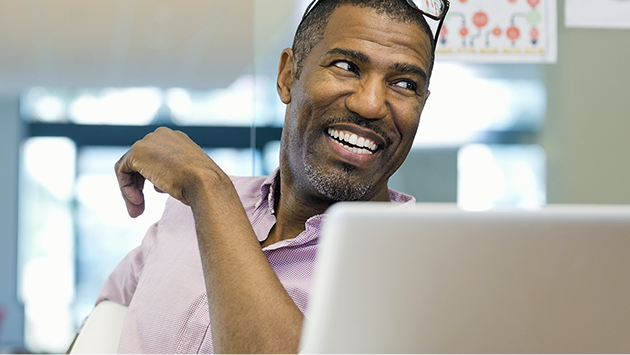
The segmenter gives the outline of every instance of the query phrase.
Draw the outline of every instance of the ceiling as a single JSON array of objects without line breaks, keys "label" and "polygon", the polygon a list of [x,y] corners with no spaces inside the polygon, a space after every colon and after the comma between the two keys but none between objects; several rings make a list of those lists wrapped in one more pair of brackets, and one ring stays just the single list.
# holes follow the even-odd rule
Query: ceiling
[{"label": "ceiling", "polygon": [[266,63],[270,48],[289,46],[295,23],[295,14],[303,1],[296,0],[61,0],[0,0],[0,94],[15,94],[25,88],[36,86],[71,88],[94,87],[127,87],[136,86],[181,87],[202,90],[227,86],[242,74],[252,73],[255,67]]}]

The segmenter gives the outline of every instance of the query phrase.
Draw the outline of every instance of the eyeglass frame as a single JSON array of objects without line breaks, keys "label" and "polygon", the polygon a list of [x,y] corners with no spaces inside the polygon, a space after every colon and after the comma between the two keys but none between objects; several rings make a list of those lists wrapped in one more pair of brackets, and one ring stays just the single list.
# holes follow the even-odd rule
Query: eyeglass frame
[{"label": "eyeglass frame", "polygon": [[[440,16],[435,16],[425,12],[420,9],[410,0],[405,0],[406,4],[415,11],[420,13],[425,16],[435,21],[439,21],[436,32],[434,36],[434,49],[437,45],[439,40],[439,36],[444,20],[449,10],[450,6],[449,0],[440,0],[444,6],[444,10]],[[319,3],[319,0],[313,0],[307,7],[302,18],[298,27],[301,25],[304,20],[315,6]]]}]

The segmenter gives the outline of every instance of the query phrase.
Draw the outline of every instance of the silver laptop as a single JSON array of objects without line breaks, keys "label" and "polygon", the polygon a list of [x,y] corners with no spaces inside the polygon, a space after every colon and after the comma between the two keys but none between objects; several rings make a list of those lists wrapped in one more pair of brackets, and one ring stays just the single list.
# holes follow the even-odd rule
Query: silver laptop
[{"label": "silver laptop", "polygon": [[314,353],[630,353],[630,206],[556,206],[537,211],[462,212],[451,206],[393,207],[389,204],[343,203],[331,207],[323,229],[307,318],[301,340],[302,352]]}]

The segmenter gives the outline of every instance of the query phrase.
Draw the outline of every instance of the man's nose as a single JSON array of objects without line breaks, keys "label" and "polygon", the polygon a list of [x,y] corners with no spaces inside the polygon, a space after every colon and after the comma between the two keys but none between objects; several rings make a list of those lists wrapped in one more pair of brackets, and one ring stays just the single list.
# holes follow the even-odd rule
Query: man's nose
[{"label": "man's nose", "polygon": [[386,117],[388,111],[386,98],[387,92],[386,84],[376,78],[371,78],[369,79],[361,80],[357,85],[354,92],[346,98],[346,106],[349,110],[354,112],[367,119],[381,119]]}]

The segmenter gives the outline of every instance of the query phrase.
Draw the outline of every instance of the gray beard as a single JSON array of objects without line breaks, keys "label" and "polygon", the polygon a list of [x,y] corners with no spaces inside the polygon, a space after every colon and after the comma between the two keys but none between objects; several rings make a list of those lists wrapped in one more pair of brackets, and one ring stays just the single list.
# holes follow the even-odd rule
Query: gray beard
[{"label": "gray beard", "polygon": [[360,184],[353,185],[349,180],[346,174],[340,173],[323,173],[313,166],[307,163],[305,167],[307,177],[312,186],[314,186],[319,193],[328,198],[335,201],[356,201],[364,197],[371,188],[371,184],[359,185]]}]

